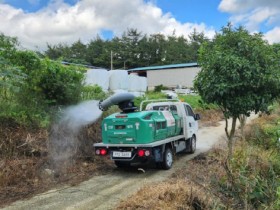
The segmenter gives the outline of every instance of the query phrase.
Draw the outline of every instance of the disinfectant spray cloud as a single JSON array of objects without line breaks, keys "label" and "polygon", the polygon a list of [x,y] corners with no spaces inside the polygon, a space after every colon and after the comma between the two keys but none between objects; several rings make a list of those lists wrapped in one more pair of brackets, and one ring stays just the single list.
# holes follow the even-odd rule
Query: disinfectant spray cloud
[{"label": "disinfectant spray cloud", "polygon": [[98,101],[92,100],[90,101],[83,102],[77,105],[66,108],[62,113],[63,113],[59,120],[52,127],[49,139],[49,151],[51,163],[53,164],[54,170],[59,171],[66,169],[75,159],[75,155],[77,154],[79,146],[79,141],[78,136],[82,128],[97,121],[102,115],[102,111],[98,107]]}]

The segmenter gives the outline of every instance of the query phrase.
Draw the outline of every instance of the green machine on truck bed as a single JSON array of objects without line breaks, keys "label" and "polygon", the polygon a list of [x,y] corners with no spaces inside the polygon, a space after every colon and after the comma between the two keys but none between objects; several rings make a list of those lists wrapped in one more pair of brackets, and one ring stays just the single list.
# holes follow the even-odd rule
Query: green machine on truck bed
[{"label": "green machine on truck bed", "polygon": [[[173,159],[173,155],[179,152],[185,151],[190,153],[194,153],[196,148],[196,142],[197,136],[199,115],[194,113],[191,107],[188,103],[182,102],[178,100],[170,100],[166,99],[158,100],[147,100],[142,102],[138,111],[133,102],[134,95],[128,93],[116,94],[104,101],[100,102],[99,107],[103,110],[112,105],[118,105],[122,112],[113,114],[103,119],[102,126],[102,143],[98,143],[94,144],[95,154],[103,156],[109,155],[118,167],[128,166],[135,163],[145,163],[152,160],[161,168],[168,169],[172,168]],[[143,104],[147,104],[145,110],[142,110]]]}]

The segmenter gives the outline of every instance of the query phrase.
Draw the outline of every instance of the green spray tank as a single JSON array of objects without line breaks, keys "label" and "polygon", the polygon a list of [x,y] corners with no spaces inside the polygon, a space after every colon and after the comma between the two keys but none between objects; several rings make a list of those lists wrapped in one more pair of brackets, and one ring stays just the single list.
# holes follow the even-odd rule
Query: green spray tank
[{"label": "green spray tank", "polygon": [[103,119],[102,126],[102,142],[106,144],[148,144],[157,141],[165,139],[172,136],[179,135],[182,133],[182,118],[175,113],[165,110],[153,110],[137,111],[137,107],[134,104],[133,100],[135,96],[130,93],[119,93],[110,97],[103,101],[99,101],[99,108],[104,111],[113,105],[118,105],[123,112],[115,113]]}]

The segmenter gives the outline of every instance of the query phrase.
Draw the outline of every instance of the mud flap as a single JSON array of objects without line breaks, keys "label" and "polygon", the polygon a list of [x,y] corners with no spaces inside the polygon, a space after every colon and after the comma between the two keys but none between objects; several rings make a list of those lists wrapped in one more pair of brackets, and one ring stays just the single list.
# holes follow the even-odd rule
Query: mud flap
[{"label": "mud flap", "polygon": [[162,145],[162,146],[154,148],[154,154],[155,162],[159,163],[157,162],[163,162],[163,156],[165,149],[165,145]]}]

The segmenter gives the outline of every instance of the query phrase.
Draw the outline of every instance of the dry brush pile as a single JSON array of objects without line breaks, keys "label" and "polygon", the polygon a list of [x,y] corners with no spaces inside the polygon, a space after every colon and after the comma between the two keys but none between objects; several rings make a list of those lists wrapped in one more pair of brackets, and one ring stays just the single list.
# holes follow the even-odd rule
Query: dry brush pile
[{"label": "dry brush pile", "polygon": [[29,197],[37,193],[43,192],[53,187],[65,184],[76,184],[89,178],[94,175],[107,173],[111,170],[112,166],[107,160],[96,158],[93,155],[92,144],[101,140],[100,120],[88,126],[83,127],[77,135],[77,147],[73,156],[69,157],[66,163],[55,164],[50,154],[51,139],[52,129],[35,129],[23,127],[13,122],[3,122],[0,126],[0,207],[16,200]]}]

